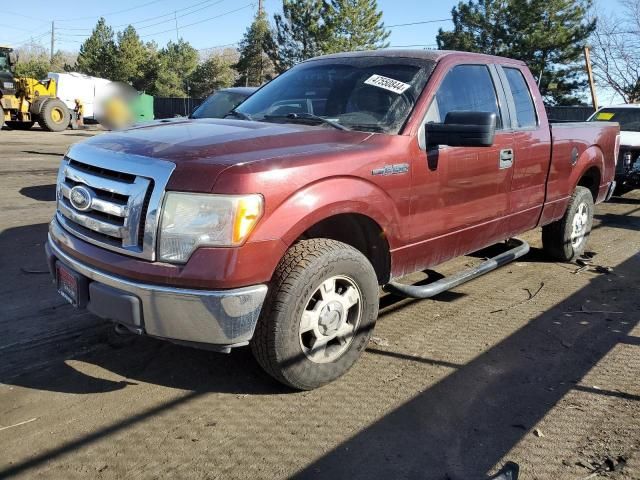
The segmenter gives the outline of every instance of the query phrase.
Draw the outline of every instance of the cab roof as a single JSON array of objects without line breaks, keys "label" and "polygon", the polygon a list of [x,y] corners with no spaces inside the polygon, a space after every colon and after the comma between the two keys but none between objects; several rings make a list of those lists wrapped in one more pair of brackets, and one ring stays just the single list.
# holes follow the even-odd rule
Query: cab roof
[{"label": "cab roof", "polygon": [[640,108],[640,104],[636,103],[634,104],[622,104],[603,106],[598,109],[600,110],[610,108],[622,109],[626,108],[631,109],[635,109]]},{"label": "cab roof", "polygon": [[358,51],[332,54],[320,56],[307,60],[308,61],[320,60],[336,58],[355,58],[370,57],[407,58],[432,61],[437,62],[447,57],[458,57],[462,59],[466,59],[478,61],[484,63],[509,63],[513,64],[524,65],[524,62],[504,57],[483,54],[477,53],[443,50],[407,49],[377,49],[379,50]]}]

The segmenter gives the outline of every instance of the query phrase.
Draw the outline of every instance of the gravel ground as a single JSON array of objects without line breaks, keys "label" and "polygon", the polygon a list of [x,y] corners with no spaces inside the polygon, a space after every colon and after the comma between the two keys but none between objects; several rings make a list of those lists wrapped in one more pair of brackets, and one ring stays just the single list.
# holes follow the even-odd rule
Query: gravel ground
[{"label": "gravel ground", "polygon": [[[524,259],[431,300],[411,301],[386,296],[381,299],[381,315],[370,347],[353,370],[343,379],[317,391],[302,393],[288,391],[263,374],[245,348],[226,355],[185,348],[147,338],[115,339],[107,322],[70,307],[56,294],[47,274],[43,249],[48,222],[54,211],[54,186],[58,161],[69,145],[97,132],[83,131],[56,133],[0,131],[0,432],[0,478],[199,478],[336,478],[487,479],[506,462],[516,462],[524,479],[640,478],[640,191],[598,207],[589,249],[595,254],[588,269],[548,261],[540,250],[539,231],[523,235],[533,249]],[[458,259],[437,269],[444,274],[479,260],[478,256]]]}]

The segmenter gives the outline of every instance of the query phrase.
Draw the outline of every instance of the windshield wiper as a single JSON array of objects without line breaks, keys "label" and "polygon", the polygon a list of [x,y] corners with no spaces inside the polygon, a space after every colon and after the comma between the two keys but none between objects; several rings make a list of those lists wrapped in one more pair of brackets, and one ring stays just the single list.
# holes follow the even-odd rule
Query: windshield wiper
[{"label": "windshield wiper", "polygon": [[323,117],[308,113],[291,113],[284,115],[265,115],[264,119],[268,120],[273,119],[280,119],[291,120],[314,121],[331,126],[337,129],[345,131],[349,131],[349,128],[337,122]]},{"label": "windshield wiper", "polygon": [[234,116],[243,120],[253,121],[253,118],[248,114],[246,114],[237,110],[233,109],[226,116],[225,114],[225,118],[229,116]]}]

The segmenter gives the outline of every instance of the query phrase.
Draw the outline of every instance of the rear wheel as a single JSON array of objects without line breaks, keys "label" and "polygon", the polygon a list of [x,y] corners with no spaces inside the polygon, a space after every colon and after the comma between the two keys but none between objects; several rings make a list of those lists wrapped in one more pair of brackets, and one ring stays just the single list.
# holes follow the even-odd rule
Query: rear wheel
[{"label": "rear wheel", "polygon": [[38,122],[43,129],[52,132],[59,132],[64,130],[69,126],[70,120],[70,113],[66,105],[60,100],[56,98],[51,98],[44,103],[39,115]]},{"label": "rear wheel", "polygon": [[281,383],[297,389],[310,390],[331,382],[346,373],[353,365],[366,347],[378,314],[378,287],[376,274],[370,262],[357,250],[343,243],[326,239],[312,239],[298,242],[285,255],[276,270],[268,297],[251,344],[255,358],[266,371]]},{"label": "rear wheel", "polygon": [[592,228],[594,209],[594,202],[590,190],[578,185],[572,196],[564,216],[559,220],[543,227],[542,234],[543,248],[551,256],[562,261],[575,261],[584,251]]},{"label": "rear wheel", "polygon": [[23,122],[9,121],[11,122],[6,122],[7,127],[8,127],[13,130],[27,130],[31,129],[35,122]]}]

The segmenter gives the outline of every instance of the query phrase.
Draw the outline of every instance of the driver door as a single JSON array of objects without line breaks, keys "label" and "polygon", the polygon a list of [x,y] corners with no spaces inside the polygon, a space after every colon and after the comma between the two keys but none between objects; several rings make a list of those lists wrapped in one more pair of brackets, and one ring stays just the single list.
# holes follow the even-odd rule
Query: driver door
[{"label": "driver door", "polygon": [[509,125],[502,88],[493,67],[485,65],[459,64],[450,68],[443,78],[434,95],[427,112],[425,122],[443,123],[448,111],[464,111],[495,112],[497,117],[496,133],[493,146],[487,147],[465,147],[431,146],[420,151],[419,158],[414,159],[411,213],[414,243],[420,248],[416,253],[420,260],[416,270],[435,265],[453,257],[469,253],[504,239],[508,232],[508,222],[504,221],[509,211],[509,198],[514,158],[513,137],[511,131],[504,130],[503,125]]}]

